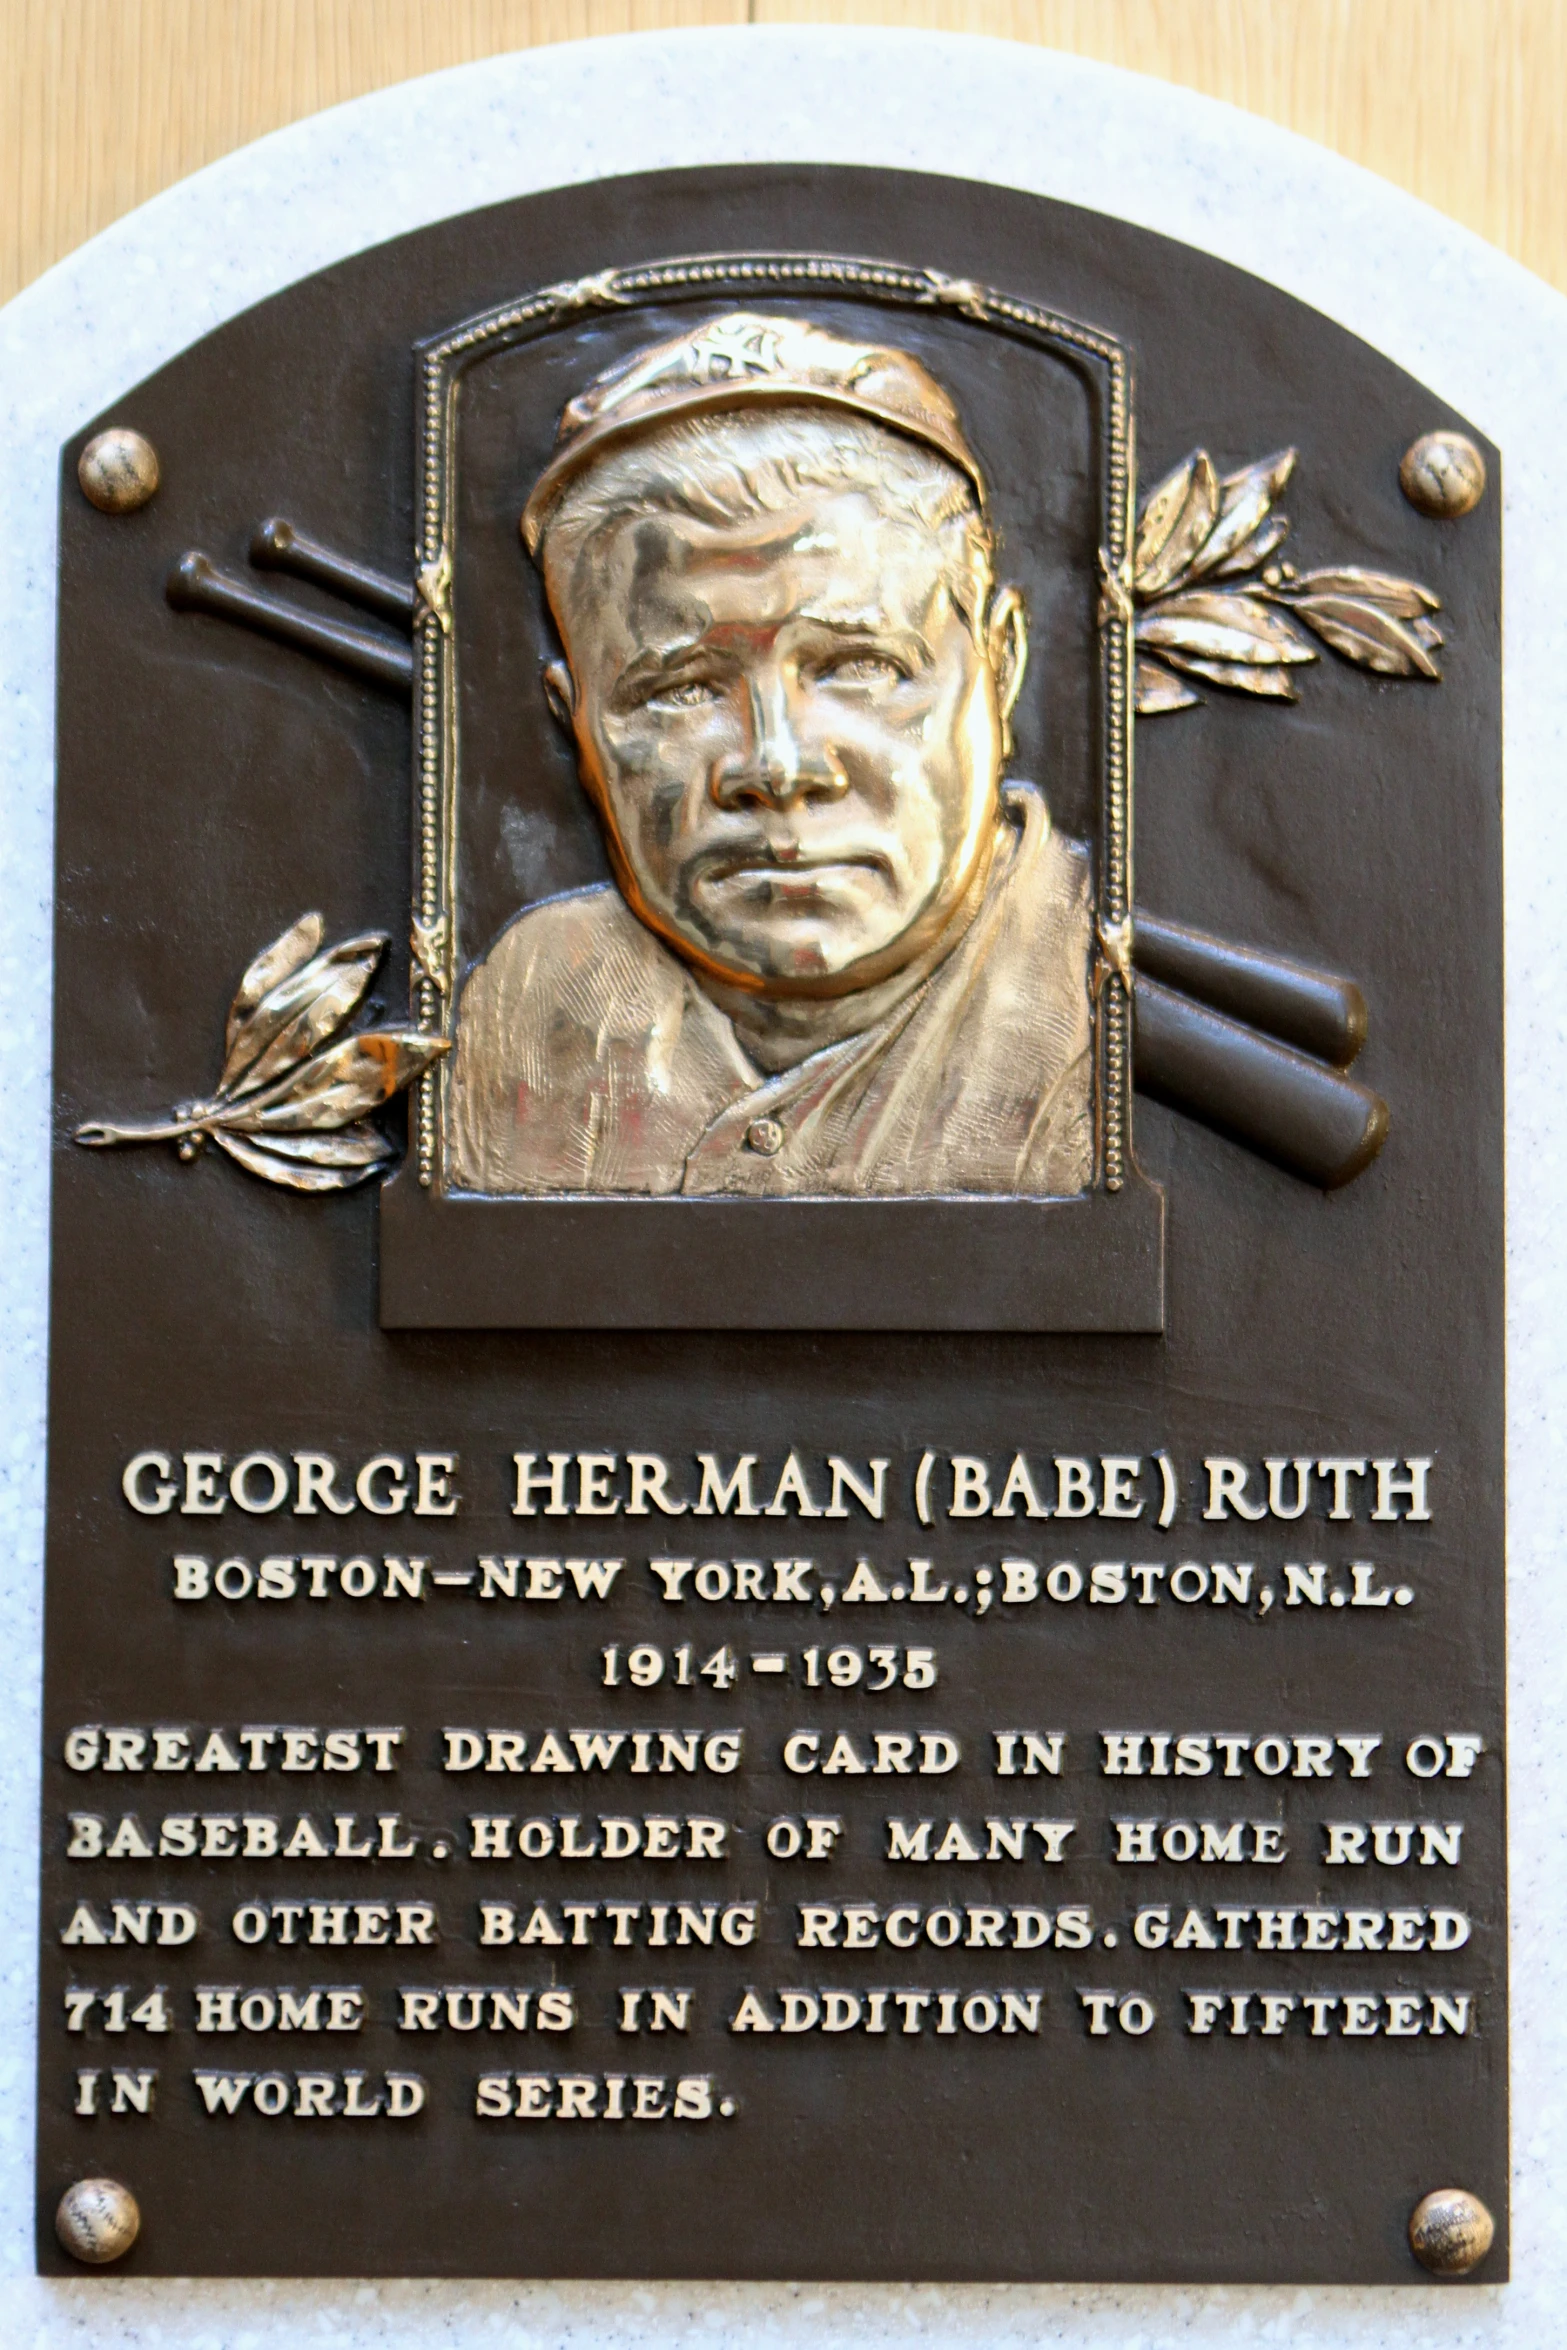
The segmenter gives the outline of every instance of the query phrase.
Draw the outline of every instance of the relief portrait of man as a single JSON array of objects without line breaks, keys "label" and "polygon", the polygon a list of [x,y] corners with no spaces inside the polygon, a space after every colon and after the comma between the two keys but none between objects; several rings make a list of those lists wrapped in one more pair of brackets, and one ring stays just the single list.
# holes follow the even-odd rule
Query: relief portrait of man
[{"label": "relief portrait of man", "polygon": [[523,909],[470,973],[459,1001],[448,1106],[448,1182],[480,1194],[751,1195],[1078,1194],[1093,1178],[1089,853],[1054,830],[1042,791],[1005,773],[1028,641],[1022,596],[999,582],[987,487],[951,397],[911,352],[859,343],[799,319],[742,313],[639,351],[572,400],[521,522],[564,652],[544,680],[604,832],[613,880]]}]

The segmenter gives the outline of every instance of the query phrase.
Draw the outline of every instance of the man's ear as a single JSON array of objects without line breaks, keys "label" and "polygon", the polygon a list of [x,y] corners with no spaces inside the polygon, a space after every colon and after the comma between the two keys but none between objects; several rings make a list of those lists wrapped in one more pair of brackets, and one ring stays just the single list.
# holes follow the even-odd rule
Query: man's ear
[{"label": "man's ear", "polygon": [[577,699],[576,685],[567,662],[557,659],[547,663],[542,673],[545,695],[553,716],[568,734],[573,733]]},{"label": "man's ear", "polygon": [[986,624],[986,655],[995,678],[1004,757],[1012,753],[1011,717],[1023,684],[1028,658],[1028,631],[1026,607],[1020,590],[1008,586],[993,596]]}]

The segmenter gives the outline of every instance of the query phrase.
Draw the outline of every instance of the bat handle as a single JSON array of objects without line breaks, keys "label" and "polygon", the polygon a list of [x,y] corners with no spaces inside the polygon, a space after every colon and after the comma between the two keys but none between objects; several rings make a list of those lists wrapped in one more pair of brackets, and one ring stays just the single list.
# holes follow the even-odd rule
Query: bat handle
[{"label": "bat handle", "polygon": [[1351,1181],[1371,1163],[1387,1138],[1389,1115],[1386,1103],[1366,1086],[1139,973],[1134,999],[1134,1071],[1137,1088],[1215,1127],[1305,1180],[1330,1190]]}]

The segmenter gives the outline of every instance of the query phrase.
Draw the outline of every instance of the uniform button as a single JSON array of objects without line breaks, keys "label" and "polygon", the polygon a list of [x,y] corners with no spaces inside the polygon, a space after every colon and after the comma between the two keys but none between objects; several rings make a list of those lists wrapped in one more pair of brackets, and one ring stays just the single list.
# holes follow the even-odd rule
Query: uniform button
[{"label": "uniform button", "polygon": [[746,1131],[745,1140],[747,1147],[759,1155],[769,1157],[776,1155],[782,1147],[785,1139],[784,1129],[775,1119],[764,1117],[752,1121]]}]

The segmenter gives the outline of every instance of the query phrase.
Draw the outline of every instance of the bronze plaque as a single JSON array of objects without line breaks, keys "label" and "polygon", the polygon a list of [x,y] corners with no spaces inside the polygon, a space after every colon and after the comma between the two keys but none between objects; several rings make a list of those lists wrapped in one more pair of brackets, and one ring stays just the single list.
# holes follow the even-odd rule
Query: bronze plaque
[{"label": "bronze plaque", "polygon": [[754,167],[603,182],[450,221],[348,261],[241,316],[123,399],[62,458],[53,1338],[40,2036],[39,2261],[167,2273],[1411,2282],[1505,2275],[1499,457],[1414,380],[1278,291],[1141,230],[1001,189],[882,172]]}]

